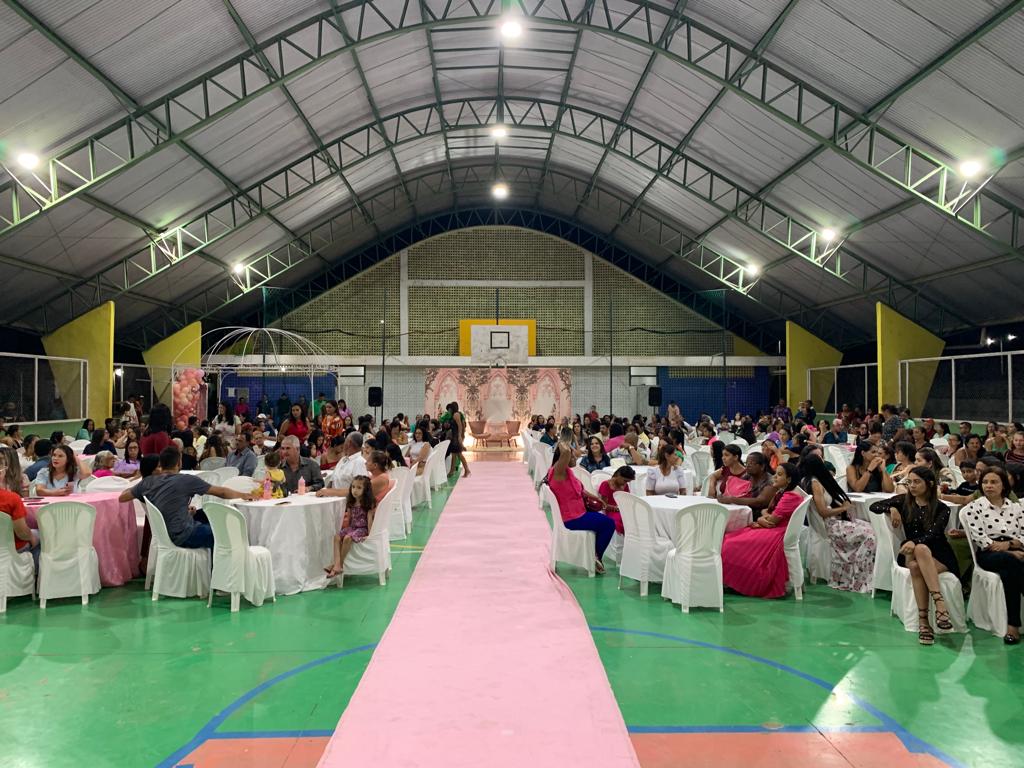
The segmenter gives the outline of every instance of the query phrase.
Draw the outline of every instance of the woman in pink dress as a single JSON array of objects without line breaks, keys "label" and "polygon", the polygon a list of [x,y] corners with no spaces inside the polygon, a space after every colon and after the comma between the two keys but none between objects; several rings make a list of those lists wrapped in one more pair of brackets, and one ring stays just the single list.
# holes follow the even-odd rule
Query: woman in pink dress
[{"label": "woman in pink dress", "polygon": [[722,545],[723,581],[726,586],[741,594],[758,597],[772,598],[785,596],[788,568],[783,546],[783,541],[789,519],[803,500],[803,496],[795,490],[800,478],[799,469],[793,463],[783,463],[777,470],[772,482],[776,493],[766,512],[747,528],[726,534]]}]

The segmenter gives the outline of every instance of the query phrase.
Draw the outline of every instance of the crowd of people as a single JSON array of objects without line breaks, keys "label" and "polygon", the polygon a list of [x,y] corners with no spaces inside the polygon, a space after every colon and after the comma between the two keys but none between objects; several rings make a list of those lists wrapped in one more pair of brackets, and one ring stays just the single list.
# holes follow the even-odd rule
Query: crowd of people
[{"label": "crowd of people", "polygon": [[[919,641],[927,646],[935,641],[929,617],[932,602],[939,629],[953,626],[939,586],[939,575],[947,571],[959,577],[965,594],[970,594],[973,543],[979,565],[1000,575],[1006,596],[1008,621],[1004,642],[1016,645],[1020,640],[1020,599],[1024,585],[1024,504],[1016,495],[1024,495],[1024,425],[988,423],[985,436],[973,433],[971,422],[959,422],[957,432],[931,418],[913,419],[907,409],[886,404],[879,413],[843,407],[833,420],[818,420],[812,401],[801,402],[795,414],[782,400],[770,411],[715,420],[703,413],[693,425],[684,419],[676,402],[669,403],[664,416],[625,418],[598,414],[596,407],[572,418],[532,417],[529,426],[543,443],[555,448],[547,479],[568,529],[594,531],[596,571],[604,571],[603,556],[615,532],[624,530],[612,494],[635,480],[635,465],[657,467],[646,473],[646,494],[687,494],[696,490],[685,461],[688,452],[707,444],[714,467],[706,486],[706,495],[720,502],[750,507],[752,520],[747,528],[727,534],[722,545],[723,581],[731,590],[751,596],[780,597],[785,594],[789,571],[782,545],[787,523],[805,497],[810,496],[808,515],[819,515],[831,548],[830,586],[843,591],[870,592],[878,541],[869,522],[854,517],[851,493],[889,494],[869,507],[872,513],[884,515],[903,541],[896,560],[910,572],[919,612]],[[589,472],[614,468],[614,475],[592,495],[569,469],[576,465]],[[839,477],[823,449],[832,444],[850,452],[848,465]],[[970,539],[959,524],[950,525],[949,503],[958,505]]]}]

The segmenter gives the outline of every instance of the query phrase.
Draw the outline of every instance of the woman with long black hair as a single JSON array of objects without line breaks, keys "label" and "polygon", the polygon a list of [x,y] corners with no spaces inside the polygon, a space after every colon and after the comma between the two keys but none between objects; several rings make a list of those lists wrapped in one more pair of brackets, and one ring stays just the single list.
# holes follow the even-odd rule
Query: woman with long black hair
[{"label": "woman with long black hair", "polygon": [[800,464],[803,476],[802,487],[813,499],[809,514],[817,514],[824,520],[831,546],[831,565],[829,586],[837,590],[860,592],[870,592],[876,551],[876,540],[871,526],[867,521],[850,519],[849,513],[852,509],[852,502],[828,470],[822,458],[813,454],[806,457]]}]

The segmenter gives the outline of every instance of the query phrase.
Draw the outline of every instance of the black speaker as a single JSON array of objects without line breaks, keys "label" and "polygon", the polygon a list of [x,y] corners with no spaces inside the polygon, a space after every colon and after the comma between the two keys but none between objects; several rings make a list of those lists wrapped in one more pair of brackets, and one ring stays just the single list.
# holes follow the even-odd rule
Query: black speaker
[{"label": "black speaker", "polygon": [[662,403],[662,388],[657,386],[651,386],[648,391],[648,405],[652,407],[660,407]]},{"label": "black speaker", "polygon": [[368,393],[368,403],[369,407],[381,407],[383,403],[383,391],[381,387],[375,386],[370,386]]}]

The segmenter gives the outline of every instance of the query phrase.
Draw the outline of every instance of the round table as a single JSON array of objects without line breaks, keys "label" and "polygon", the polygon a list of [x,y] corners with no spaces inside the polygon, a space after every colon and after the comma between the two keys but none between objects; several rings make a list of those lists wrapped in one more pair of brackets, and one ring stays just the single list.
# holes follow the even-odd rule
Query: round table
[{"label": "round table", "polygon": [[340,528],[345,505],[345,497],[317,497],[311,494],[299,496],[294,494],[284,499],[233,502],[246,517],[250,544],[266,547],[271,553],[277,594],[291,594],[324,588],[327,583],[324,567],[329,566],[333,560],[333,538]]},{"label": "round table", "polygon": [[133,502],[119,502],[120,491],[86,494],[82,493],[61,497],[42,497],[35,503],[26,503],[28,525],[38,530],[37,509],[50,503],[71,501],[89,504],[96,509],[96,515],[93,534],[93,546],[98,555],[100,580],[103,587],[121,586],[139,575],[139,527]]}]

